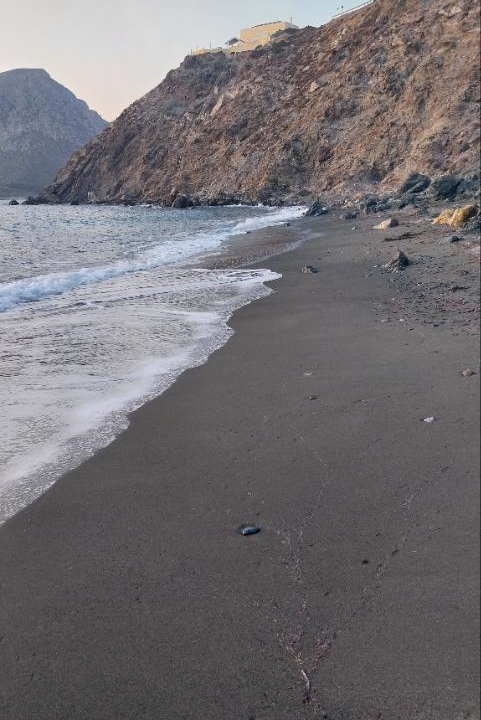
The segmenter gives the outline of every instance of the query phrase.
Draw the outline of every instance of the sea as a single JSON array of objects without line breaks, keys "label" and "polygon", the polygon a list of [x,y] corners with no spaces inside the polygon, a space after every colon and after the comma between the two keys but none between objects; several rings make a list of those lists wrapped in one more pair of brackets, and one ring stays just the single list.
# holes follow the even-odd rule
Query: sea
[{"label": "sea", "polygon": [[239,206],[177,210],[148,206],[11,206],[0,200],[0,523],[33,501],[62,475],[108,444],[128,426],[128,414],[166,390],[185,369],[204,363],[211,353],[223,345],[232,333],[227,322],[236,309],[271,292],[264,283],[279,277],[266,269],[209,269],[237,237],[258,228],[279,224],[300,216],[305,208],[295,207],[278,209]]}]

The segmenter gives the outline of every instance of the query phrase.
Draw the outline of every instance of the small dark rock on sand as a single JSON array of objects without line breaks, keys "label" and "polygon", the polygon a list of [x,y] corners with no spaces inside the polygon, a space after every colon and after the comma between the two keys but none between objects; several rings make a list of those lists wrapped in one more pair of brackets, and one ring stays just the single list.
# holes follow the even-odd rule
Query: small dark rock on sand
[{"label": "small dark rock on sand", "polygon": [[320,270],[316,267],[311,265],[307,265],[302,269],[302,273],[305,274],[317,274],[319,271]]},{"label": "small dark rock on sand", "polygon": [[449,243],[453,244],[463,241],[461,240],[463,239],[458,236],[454,235],[449,238]]},{"label": "small dark rock on sand", "polygon": [[344,220],[353,220],[357,218],[358,216],[357,212],[353,212],[349,211],[342,215],[341,214],[341,219]]},{"label": "small dark rock on sand", "polygon": [[383,268],[391,272],[398,272],[410,265],[410,260],[403,251],[399,250],[398,252],[390,262],[383,266]]},{"label": "small dark rock on sand", "polygon": [[239,531],[241,535],[246,537],[258,534],[261,532],[261,528],[257,526],[249,525],[242,525],[239,527]]},{"label": "small dark rock on sand", "polygon": [[19,203],[16,199],[12,199],[8,204],[10,206],[18,206],[19,204]]}]

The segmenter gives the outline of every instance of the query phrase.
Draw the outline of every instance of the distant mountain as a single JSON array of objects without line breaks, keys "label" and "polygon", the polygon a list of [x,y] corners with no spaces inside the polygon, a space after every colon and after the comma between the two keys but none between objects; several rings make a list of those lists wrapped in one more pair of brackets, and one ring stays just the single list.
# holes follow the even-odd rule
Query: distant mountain
[{"label": "distant mountain", "polygon": [[277,34],[269,45],[241,54],[225,55],[221,52],[189,57],[158,86],[124,111],[116,121],[73,156],[44,195],[53,202],[87,201],[88,197],[102,201],[156,202],[168,205],[188,198],[193,202],[297,202],[326,193],[346,197],[346,193],[391,192],[414,170],[436,177],[449,172],[467,178],[479,172],[479,4],[477,0],[377,0],[324,26]]},{"label": "distant mountain", "polygon": [[76,98],[74,94],[51,78],[44,69],[18,69],[0,73],[0,193],[39,191],[53,180],[57,172],[67,161],[71,155],[101,131],[107,124],[97,113],[89,109],[86,103]]}]

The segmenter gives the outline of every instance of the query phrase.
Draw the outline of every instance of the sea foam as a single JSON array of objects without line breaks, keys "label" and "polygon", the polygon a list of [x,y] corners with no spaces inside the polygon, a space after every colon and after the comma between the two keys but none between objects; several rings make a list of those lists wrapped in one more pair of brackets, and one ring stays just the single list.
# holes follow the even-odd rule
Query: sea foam
[{"label": "sea foam", "polygon": [[203,258],[220,252],[223,239],[301,216],[303,208],[267,210],[256,208],[223,208],[182,211],[140,208],[56,207],[40,206],[14,212],[8,207],[0,207],[0,293],[2,348],[0,355],[0,437],[0,523],[39,496],[62,474],[110,443],[128,424],[128,414],[163,392],[185,370],[205,362],[209,355],[224,344],[232,333],[227,321],[236,309],[271,292],[264,284],[280,276],[263,269],[207,270]]},{"label": "sea foam", "polygon": [[269,212],[266,216],[250,218],[237,223],[234,227],[220,230],[209,235],[199,235],[193,238],[180,241],[166,241],[139,254],[135,259],[116,262],[115,264],[97,267],[83,267],[65,272],[49,273],[0,284],[0,312],[4,312],[22,304],[34,302],[59,295],[84,285],[97,283],[130,274],[148,271],[168,264],[182,262],[192,257],[218,248],[227,237],[239,235],[252,230],[283,223],[288,220],[300,217],[306,209],[302,207],[289,207]]}]

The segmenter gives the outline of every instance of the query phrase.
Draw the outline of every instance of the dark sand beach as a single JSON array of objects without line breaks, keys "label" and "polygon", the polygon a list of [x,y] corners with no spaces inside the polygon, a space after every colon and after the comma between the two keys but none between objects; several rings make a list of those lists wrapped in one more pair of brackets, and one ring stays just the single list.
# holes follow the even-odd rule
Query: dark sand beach
[{"label": "dark sand beach", "polygon": [[[238,311],[230,322],[236,333],[204,366],[186,372],[165,394],[133,414],[130,426],[115,442],[59,481],[47,493],[0,528],[1,606],[0,652],[1,720],[288,720],[316,718],[335,720],[479,720],[478,669],[479,351],[468,289],[465,305],[443,304],[435,294],[413,303],[411,292],[437,263],[437,294],[448,277],[464,272],[462,285],[471,286],[477,271],[467,254],[441,243],[446,232],[432,230],[433,240],[404,241],[403,248],[420,259],[399,278],[380,270],[396,249],[371,229],[373,222],[322,219],[275,231],[284,238],[306,236],[302,246],[261,263],[282,274],[273,294]],[[263,532],[245,539],[237,530],[242,523],[258,523]],[[302,275],[306,263],[319,266],[318,274]],[[468,366],[478,373],[469,379],[460,375]]]}]

